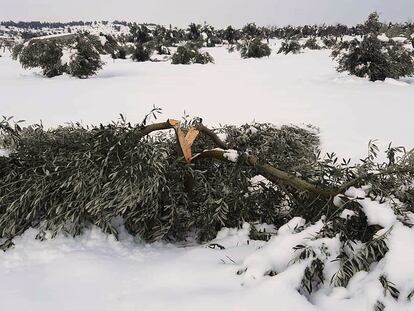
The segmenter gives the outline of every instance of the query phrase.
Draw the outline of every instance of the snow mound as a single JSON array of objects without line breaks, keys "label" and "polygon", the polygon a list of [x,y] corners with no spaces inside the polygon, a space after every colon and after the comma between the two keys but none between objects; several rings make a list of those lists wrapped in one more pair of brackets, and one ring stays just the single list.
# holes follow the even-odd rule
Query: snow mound
[{"label": "snow mound", "polygon": [[[414,244],[414,228],[407,227],[398,221],[389,203],[381,203],[368,198],[364,189],[350,188],[347,192],[348,198],[357,200],[370,222],[383,226],[376,234],[385,239],[389,250],[379,262],[372,264],[368,270],[355,273],[346,287],[334,287],[331,281],[342,264],[336,259],[341,252],[341,241],[338,235],[330,238],[323,238],[319,235],[327,220],[323,217],[314,224],[307,223],[303,218],[295,217],[276,231],[272,225],[255,225],[257,231],[265,229],[274,236],[268,241],[252,241],[249,236],[252,225],[246,223],[240,228],[223,228],[211,242],[205,245],[174,245],[163,243],[145,244],[121,230],[119,241],[94,227],[87,230],[80,236],[74,238],[60,235],[53,239],[42,241],[36,240],[37,230],[29,229],[21,236],[14,239],[15,247],[0,255],[0,299],[5,310],[149,310],[234,310],[271,309],[281,305],[286,310],[310,311],[317,310],[372,310],[377,303],[385,305],[387,310],[404,311],[413,310],[414,302],[410,301],[414,287],[414,249],[409,246]],[[323,281],[310,295],[301,289],[304,275],[316,258],[324,264]],[[381,278],[399,290],[399,298],[394,298],[381,284]],[[356,256],[362,248],[362,244],[357,242],[349,256]],[[313,251],[312,255],[304,259],[299,258],[303,251]],[[353,217],[353,211],[344,211],[342,216]]]}]

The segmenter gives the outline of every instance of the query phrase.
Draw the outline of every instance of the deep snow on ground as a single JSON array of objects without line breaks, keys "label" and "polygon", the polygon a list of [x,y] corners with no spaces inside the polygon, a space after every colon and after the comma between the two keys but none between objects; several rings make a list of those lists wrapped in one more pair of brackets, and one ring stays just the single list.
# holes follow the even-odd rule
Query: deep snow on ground
[{"label": "deep snow on ground", "polygon": [[[35,240],[36,230],[30,229],[14,240],[15,247],[0,255],[0,292],[1,310],[78,311],[122,311],[157,310],[182,311],[205,310],[242,311],[275,309],[305,311],[345,311],[349,310],[360,311],[373,310],[376,301],[380,300],[392,311],[413,311],[414,305],[407,297],[414,288],[414,253],[410,247],[414,242],[414,229],[405,227],[394,219],[392,231],[387,239],[390,250],[382,261],[372,266],[370,272],[361,271],[352,278],[347,287],[332,288],[329,283],[330,277],[339,269],[339,263],[333,260],[338,255],[339,237],[312,240],[322,226],[322,220],[298,232],[297,227],[304,224],[304,219],[294,218],[278,230],[276,235],[268,242],[248,240],[249,225],[245,224],[241,230],[223,228],[213,241],[226,249],[211,248],[207,245],[184,244],[180,245],[158,244],[146,245],[123,232],[119,242],[95,228],[87,229],[84,234],[75,238],[59,236],[52,240],[41,241]],[[325,265],[326,280],[319,291],[307,298],[297,292],[304,270],[310,261],[292,263],[295,253],[292,248],[299,244],[313,246],[316,251],[323,244],[328,251],[320,255]],[[384,297],[384,291],[379,281],[379,275],[386,275],[401,291],[398,303],[388,294]],[[382,204],[364,198],[362,204],[375,205],[380,215],[389,208],[386,203]],[[277,275],[272,277],[265,275],[271,269],[277,271]],[[361,190],[354,189],[349,195],[360,194]]]},{"label": "deep snow on ground", "polygon": [[207,247],[180,247],[169,245],[157,245],[145,246],[133,242],[130,236],[119,242],[94,229],[75,239],[60,237],[50,241],[34,242],[35,230],[29,230],[22,237],[15,240],[16,247],[0,256],[0,295],[2,310],[83,310],[87,311],[96,310],[181,310],[254,310],[258,305],[269,306],[278,301],[284,301],[289,310],[307,311],[315,309],[293,289],[280,282],[267,282],[251,287],[241,285],[236,273],[238,266],[233,262],[238,262],[257,248],[257,243],[247,244],[247,230],[221,234],[226,238],[217,241],[230,248],[225,251],[211,249]]},{"label": "deep snow on ground", "polygon": [[201,116],[207,125],[238,124],[254,121],[281,124],[311,124],[320,128],[324,152],[335,152],[344,157],[358,158],[366,155],[367,144],[370,139],[378,139],[383,147],[390,142],[412,148],[414,125],[412,121],[414,90],[414,79],[399,81],[392,80],[373,83],[363,79],[355,78],[335,72],[335,62],[329,58],[330,51],[310,51],[297,55],[277,55],[275,46],[271,58],[242,60],[237,52],[229,54],[224,47],[206,49],[215,57],[215,64],[201,65],[173,65],[168,62],[157,62],[135,63],[129,60],[118,60],[106,59],[106,67],[95,77],[85,80],[65,76],[47,79],[38,74],[39,70],[28,71],[21,69],[19,64],[8,57],[0,58],[0,113],[33,122],[42,121],[45,126],[53,126],[70,121],[81,121],[86,124],[104,122],[116,119],[121,112],[131,121],[139,121],[154,105],[164,108],[162,118],[179,118],[186,112],[193,116]]}]

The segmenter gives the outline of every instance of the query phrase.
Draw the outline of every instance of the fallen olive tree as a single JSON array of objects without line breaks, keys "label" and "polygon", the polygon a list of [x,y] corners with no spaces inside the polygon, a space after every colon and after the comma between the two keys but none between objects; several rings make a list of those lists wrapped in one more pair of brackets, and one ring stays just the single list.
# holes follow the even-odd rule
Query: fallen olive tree
[{"label": "fallen olive tree", "polygon": [[345,238],[367,240],[373,237],[375,230],[370,228],[364,215],[358,214],[359,229],[347,238],[347,220],[337,218],[342,208],[335,205],[334,198],[341,197],[348,187],[370,185],[369,195],[377,199],[392,197],[395,201],[394,208],[402,215],[413,208],[414,155],[401,148],[388,147],[386,161],[377,163],[378,148],[371,142],[368,156],[356,165],[347,161],[339,162],[333,153],[320,157],[318,132],[314,127],[304,128],[289,126],[276,127],[270,124],[248,124],[241,126],[225,126],[218,129],[209,129],[198,119],[147,124],[149,116],[157,114],[155,109],[140,124],[132,125],[123,118],[110,124],[91,127],[74,124],[54,129],[44,129],[41,124],[23,128],[6,118],[0,124],[2,148],[9,150],[9,156],[0,156],[0,236],[4,249],[12,245],[12,239],[29,228],[37,228],[41,239],[61,233],[77,236],[85,228],[94,225],[116,236],[120,218],[129,233],[148,241],[164,239],[179,240],[194,234],[201,242],[210,239],[223,227],[240,227],[244,222],[274,224],[277,228],[297,215],[311,222],[318,221],[324,214],[327,224],[336,223],[333,232],[344,234]]}]

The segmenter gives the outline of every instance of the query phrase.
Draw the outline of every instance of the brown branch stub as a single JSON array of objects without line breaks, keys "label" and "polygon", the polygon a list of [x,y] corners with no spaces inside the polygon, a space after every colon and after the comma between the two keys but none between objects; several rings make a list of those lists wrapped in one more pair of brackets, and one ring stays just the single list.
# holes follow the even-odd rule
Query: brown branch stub
[{"label": "brown branch stub", "polygon": [[202,133],[210,137],[219,147],[224,149],[228,149],[228,145],[224,142],[210,129],[201,124],[193,128],[190,128],[186,135],[180,127],[181,123],[179,120],[169,119],[165,122],[151,124],[141,128],[140,131],[142,136],[146,136],[155,131],[164,130],[174,129],[176,133],[177,139],[179,143],[180,149],[187,163],[191,163],[192,153],[191,148],[194,142],[200,133]]},{"label": "brown branch stub", "polygon": [[179,127],[180,125],[180,121],[173,119],[169,119],[167,120],[168,124],[172,127]]},{"label": "brown branch stub", "polygon": [[151,124],[143,127],[138,130],[141,132],[141,136],[143,137],[155,131],[164,130],[168,130],[174,128],[174,125],[180,121],[172,120],[168,119],[166,122],[156,123]]}]

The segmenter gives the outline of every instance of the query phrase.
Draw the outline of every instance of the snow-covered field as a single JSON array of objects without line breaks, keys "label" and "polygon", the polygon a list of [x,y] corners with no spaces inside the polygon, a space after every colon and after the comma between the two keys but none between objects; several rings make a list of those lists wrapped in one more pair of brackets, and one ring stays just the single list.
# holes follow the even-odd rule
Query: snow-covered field
[{"label": "snow-covered field", "polygon": [[[166,310],[170,311],[217,310],[229,311],[268,310],[275,309],[305,311],[345,311],[349,310],[360,311],[372,310],[378,300],[386,304],[387,310],[400,311],[413,310],[414,304],[407,297],[414,288],[414,251],[408,246],[414,244],[414,229],[406,227],[396,221],[395,216],[389,218],[390,209],[386,204],[380,205],[367,199],[362,204],[370,222],[394,227],[388,239],[389,251],[384,259],[372,267],[370,274],[361,270],[352,278],[347,288],[337,287],[333,289],[327,281],[318,292],[308,299],[297,292],[307,261],[291,264],[295,254],[292,248],[300,243],[317,247],[323,245],[326,249],[324,261],[327,272],[326,279],[330,279],[339,266],[339,262],[332,260],[338,255],[339,237],[310,240],[322,227],[321,221],[299,232],[296,228],[304,222],[296,217],[278,230],[278,234],[269,242],[249,241],[249,224],[240,229],[223,229],[213,242],[226,248],[222,249],[193,245],[144,244],[123,233],[119,242],[95,228],[76,238],[59,236],[53,240],[35,241],[36,231],[31,229],[15,240],[16,246],[0,256],[0,292],[1,310],[78,311],[111,311]],[[400,297],[397,303],[389,294],[383,297],[384,290],[378,279],[382,274],[399,285]],[[265,276],[270,269],[278,272],[277,277]],[[362,191],[354,189],[353,192],[360,196]],[[238,271],[246,272],[238,275]]]},{"label": "snow-covered field", "polygon": [[86,124],[104,122],[116,119],[121,112],[131,121],[139,121],[155,105],[164,109],[163,118],[179,118],[186,112],[193,116],[200,116],[208,125],[237,124],[254,121],[281,124],[311,124],[320,128],[324,151],[335,152],[344,157],[358,158],[366,155],[367,144],[370,139],[378,139],[383,147],[390,142],[410,148],[414,147],[412,136],[414,126],[412,122],[414,90],[414,79],[399,81],[391,80],[373,83],[363,79],[353,78],[335,71],[335,62],[330,59],[328,51],[310,51],[297,55],[279,55],[274,52],[270,58],[242,60],[237,52],[229,54],[224,47],[207,49],[215,59],[215,64],[182,66],[163,62],[134,63],[129,60],[118,60],[106,59],[106,66],[97,76],[87,80],[81,80],[67,76],[46,79],[35,72],[21,69],[19,64],[8,57],[0,57],[0,114],[35,122],[42,121],[45,126],[52,126],[70,121],[81,121]]},{"label": "snow-covered field", "polygon": [[[360,311],[371,310],[383,290],[377,278],[384,272],[391,280],[403,286],[399,306],[388,296],[385,301],[388,310],[414,310],[414,305],[405,298],[414,287],[413,250],[406,246],[414,244],[414,230],[402,226],[387,206],[378,207],[379,214],[370,212],[373,203],[367,199],[365,208],[372,222],[394,227],[390,237],[390,252],[370,273],[360,272],[351,281],[348,287],[331,289],[327,283],[309,301],[296,291],[306,263],[289,265],[294,246],[308,241],[320,229],[318,223],[296,234],[294,223],[288,224],[269,243],[248,241],[248,226],[241,230],[224,229],[214,242],[227,247],[223,250],[193,244],[173,245],[160,244],[146,245],[124,234],[119,242],[95,229],[90,230],[76,239],[60,236],[53,240],[41,242],[34,240],[36,232],[31,230],[15,240],[16,247],[0,255],[0,310],[72,311],[131,310],[294,310],[349,310]],[[391,141],[396,145],[405,145],[408,149],[413,148],[414,80],[371,82],[337,73],[327,51],[308,51],[299,55],[277,55],[257,60],[242,60],[237,53],[229,54],[223,47],[208,49],[215,59],[215,64],[182,66],[172,65],[168,62],[134,63],[129,60],[106,60],[107,64],[97,76],[85,81],[65,76],[48,79],[33,71],[24,70],[7,56],[0,58],[0,114],[32,122],[42,121],[45,126],[54,126],[70,121],[81,121],[85,124],[104,122],[116,119],[121,112],[131,121],[140,121],[153,105],[163,108],[163,118],[179,118],[184,112],[202,117],[207,125],[238,124],[254,121],[281,124],[311,124],[320,127],[324,150],[355,158],[364,157],[369,139],[379,139],[383,146]],[[335,257],[336,238],[314,243],[326,243],[331,253],[326,259],[327,263]],[[263,276],[269,268],[281,271],[277,277]],[[385,224],[380,216],[387,213],[391,215]],[[245,268],[249,268],[243,275],[236,274]]]}]

